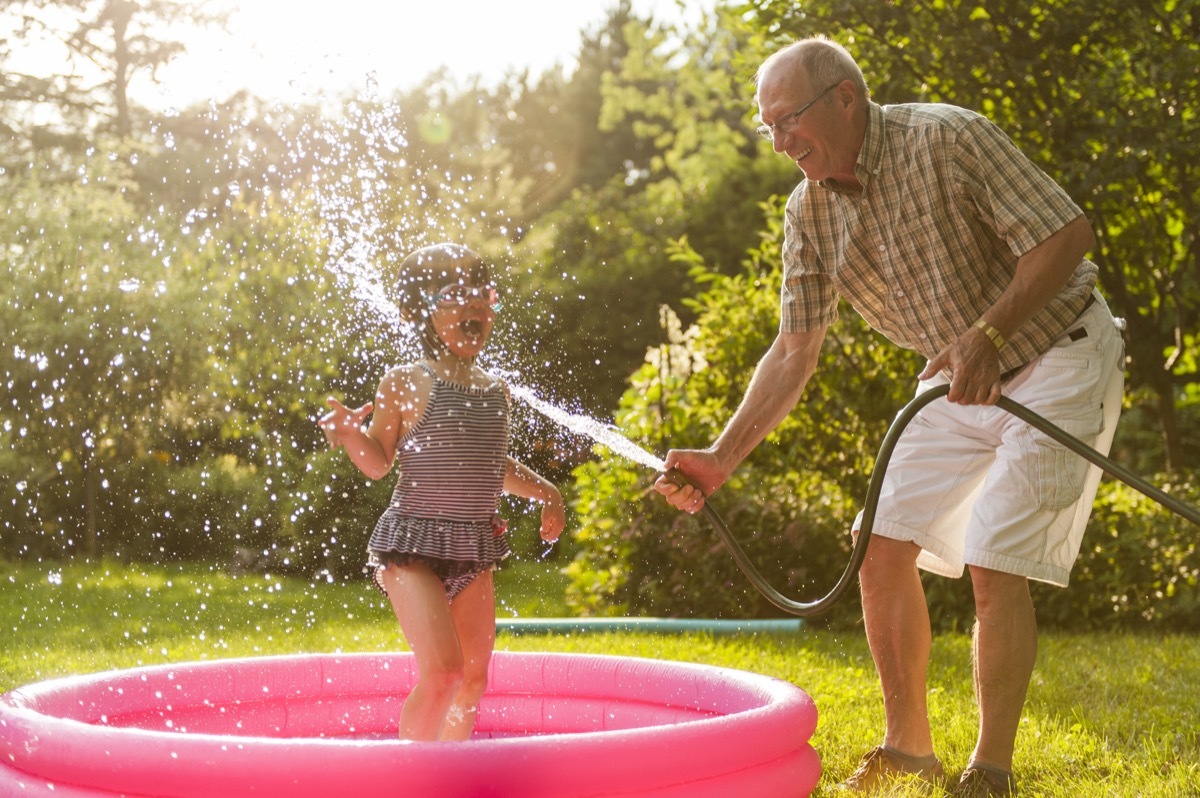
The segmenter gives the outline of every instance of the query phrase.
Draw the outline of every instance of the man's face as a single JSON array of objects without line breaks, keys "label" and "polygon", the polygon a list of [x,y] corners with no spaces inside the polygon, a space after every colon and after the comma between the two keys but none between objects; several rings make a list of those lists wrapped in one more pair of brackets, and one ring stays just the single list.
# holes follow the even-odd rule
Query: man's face
[{"label": "man's face", "polygon": [[808,80],[798,79],[788,70],[777,68],[769,70],[763,77],[758,92],[760,117],[765,125],[772,127],[774,150],[789,157],[804,173],[808,179],[817,181],[829,178],[853,179],[857,153],[848,154],[849,116],[844,96],[850,91],[845,84],[813,87]]}]

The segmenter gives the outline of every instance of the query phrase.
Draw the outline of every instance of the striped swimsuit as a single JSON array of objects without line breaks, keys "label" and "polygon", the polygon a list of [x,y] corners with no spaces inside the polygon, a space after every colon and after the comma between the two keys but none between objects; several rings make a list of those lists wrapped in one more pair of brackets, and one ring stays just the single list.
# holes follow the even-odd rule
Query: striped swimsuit
[{"label": "striped swimsuit", "polygon": [[459,385],[438,377],[428,366],[421,367],[434,379],[428,403],[420,420],[399,443],[397,454],[398,479],[389,505],[377,522],[368,544],[367,570],[380,590],[386,593],[380,576],[387,565],[427,564],[444,583],[449,599],[461,592],[478,574],[490,569],[510,553],[503,525],[497,511],[507,464],[510,428],[508,396],[500,382],[481,388]]}]

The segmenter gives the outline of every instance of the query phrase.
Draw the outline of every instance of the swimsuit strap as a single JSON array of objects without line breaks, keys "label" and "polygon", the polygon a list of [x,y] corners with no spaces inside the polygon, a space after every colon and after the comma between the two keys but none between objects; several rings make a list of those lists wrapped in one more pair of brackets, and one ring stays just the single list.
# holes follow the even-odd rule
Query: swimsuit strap
[{"label": "swimsuit strap", "polygon": [[417,365],[433,379],[438,383],[445,385],[451,386],[460,390],[475,393],[483,393],[493,391],[503,387],[503,382],[497,379],[489,373],[483,372],[492,381],[488,384],[483,386],[465,385],[454,381],[444,377],[435,372],[427,361],[422,361]]}]

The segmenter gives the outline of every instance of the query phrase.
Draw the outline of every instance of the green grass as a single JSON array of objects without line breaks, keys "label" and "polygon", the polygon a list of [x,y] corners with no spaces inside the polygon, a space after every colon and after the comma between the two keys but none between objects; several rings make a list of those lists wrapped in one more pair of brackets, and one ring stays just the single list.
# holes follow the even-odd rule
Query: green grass
[{"label": "green grass", "polygon": [[[0,564],[0,691],[55,676],[150,664],[284,653],[399,650],[404,648],[389,607],[364,581],[346,585],[255,575],[233,577],[211,567],[128,567],[118,564]],[[1023,795],[1063,798],[1082,796],[1200,796],[1200,637],[1114,634],[1044,634],[1019,739],[1016,763]],[[500,634],[498,649],[604,653],[706,663],[764,673],[796,683],[814,698],[821,714],[814,741],[826,773],[814,796],[833,796],[831,785],[848,773],[862,752],[877,742],[882,731],[882,712],[873,668],[861,632],[811,630],[795,635],[668,635],[614,633],[561,636]],[[969,638],[958,633],[935,638],[930,703],[938,751],[951,771],[962,767],[973,745],[977,718],[970,689]],[[553,565],[529,560],[500,572],[498,613],[525,617],[561,615],[564,580]]]}]

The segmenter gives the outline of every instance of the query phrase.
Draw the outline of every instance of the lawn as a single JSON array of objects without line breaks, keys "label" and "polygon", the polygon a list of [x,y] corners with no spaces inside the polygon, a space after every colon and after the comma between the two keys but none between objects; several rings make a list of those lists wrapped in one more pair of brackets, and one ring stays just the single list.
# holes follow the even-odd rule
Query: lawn
[{"label": "lawn", "polygon": [[[113,562],[98,564],[0,564],[0,691],[50,677],[151,664],[282,653],[397,650],[403,648],[390,609],[366,583],[338,584],[255,574],[236,577],[207,566],[129,567]],[[1112,634],[1044,634],[1018,744],[1017,765],[1023,796],[1145,796],[1149,798],[1200,796],[1200,689],[1200,637]],[[612,633],[561,635],[500,635],[497,648],[615,654],[697,662],[765,673],[797,684],[813,697],[822,715],[813,743],[821,755],[825,774],[815,796],[833,796],[832,784],[851,770],[859,754],[879,741],[883,718],[873,668],[860,630],[831,631],[808,628],[798,634],[750,635]],[[971,695],[968,636],[948,633],[935,638],[930,703],[938,750],[950,770],[961,769],[973,745],[976,716]],[[561,613],[562,577],[551,564],[521,561],[499,574],[500,615],[544,618]]]}]

